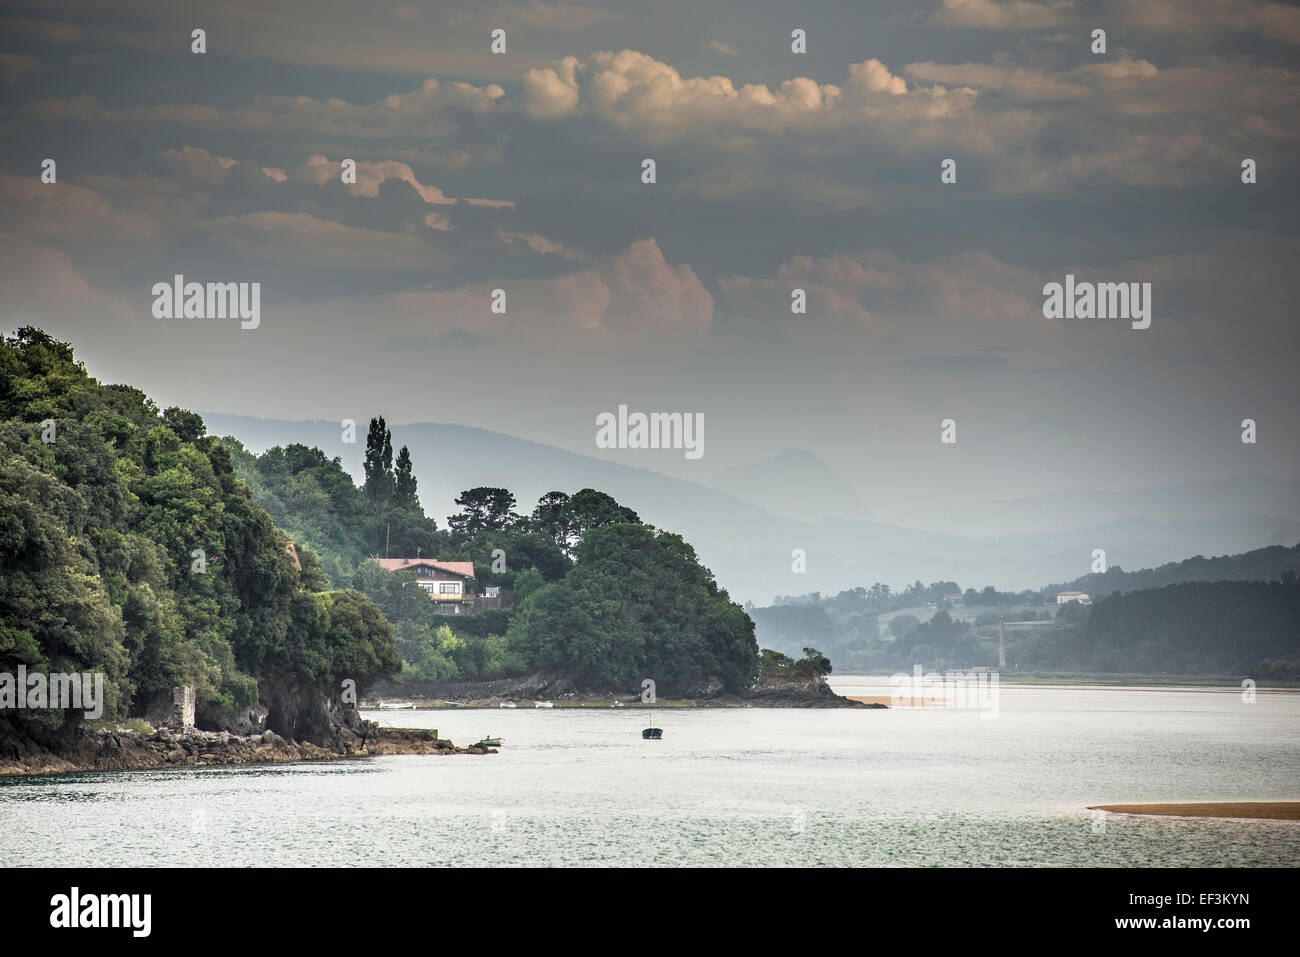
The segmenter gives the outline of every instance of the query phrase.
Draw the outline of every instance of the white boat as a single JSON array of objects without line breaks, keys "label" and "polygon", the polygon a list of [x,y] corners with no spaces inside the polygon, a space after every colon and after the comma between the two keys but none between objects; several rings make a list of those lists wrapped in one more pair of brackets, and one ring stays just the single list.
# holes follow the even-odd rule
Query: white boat
[{"label": "white boat", "polygon": [[503,709],[508,708],[512,709],[517,708],[517,704],[513,702],[500,702],[499,707]]},{"label": "white boat", "polygon": [[535,708],[545,708],[547,709],[554,708],[554,705],[552,701],[535,701],[534,704]]},{"label": "white boat", "polygon": [[378,706],[380,710],[413,710],[415,706],[414,702],[386,702],[380,699]]}]

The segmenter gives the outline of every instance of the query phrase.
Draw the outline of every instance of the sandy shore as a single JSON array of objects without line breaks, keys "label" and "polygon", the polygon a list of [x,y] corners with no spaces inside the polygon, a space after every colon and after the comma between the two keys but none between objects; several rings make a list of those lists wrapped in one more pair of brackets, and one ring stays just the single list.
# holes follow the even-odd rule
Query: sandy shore
[{"label": "sandy shore", "polygon": [[1288,820],[1300,820],[1300,801],[1286,802],[1209,802],[1157,804],[1121,804],[1093,806],[1089,810],[1099,810],[1117,813],[1166,816]]}]

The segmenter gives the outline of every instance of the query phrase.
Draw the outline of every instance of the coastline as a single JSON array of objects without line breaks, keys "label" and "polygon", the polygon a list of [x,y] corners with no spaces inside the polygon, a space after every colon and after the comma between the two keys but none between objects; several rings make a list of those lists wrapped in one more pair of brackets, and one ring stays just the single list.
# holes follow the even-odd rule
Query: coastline
[{"label": "coastline", "polygon": [[451,741],[439,738],[436,729],[409,729],[376,726],[366,734],[328,748],[308,741],[289,741],[272,731],[248,735],[193,730],[169,731],[83,730],[68,747],[55,750],[31,744],[22,745],[0,758],[0,777],[56,774],[95,771],[123,771],[295,763],[395,755],[494,754],[495,749],[476,746],[456,747]]},{"label": "coastline", "polygon": [[1117,804],[1089,806],[1089,810],[1113,813],[1153,816],[1171,816],[1191,818],[1290,820],[1300,820],[1300,801],[1272,801],[1268,802],[1214,802]]},{"label": "coastline", "polygon": [[459,681],[433,686],[420,695],[393,689],[359,704],[366,710],[389,710],[377,707],[380,699],[414,704],[417,710],[439,710],[448,708],[487,709],[504,707],[533,708],[540,702],[555,708],[879,708],[888,705],[856,701],[837,692],[822,678],[772,677],[760,680],[750,690],[733,694],[724,693],[720,682],[694,690],[686,696],[643,701],[640,695],[608,689],[596,690],[580,687],[568,674],[540,672],[526,677],[473,681]]},{"label": "coastline", "polygon": [[774,708],[788,709],[809,708],[844,708],[877,709],[888,707],[885,699],[877,701],[839,695],[833,692],[828,694],[769,691],[743,695],[673,699],[659,698],[652,702],[643,702],[638,698],[617,698],[607,695],[582,695],[558,699],[518,699],[502,696],[464,697],[460,699],[414,697],[401,700],[413,704],[415,708],[379,708],[377,698],[360,702],[361,710],[399,714],[409,710],[427,711],[456,710],[536,709],[539,701],[546,701],[552,709],[624,709],[628,710]]}]

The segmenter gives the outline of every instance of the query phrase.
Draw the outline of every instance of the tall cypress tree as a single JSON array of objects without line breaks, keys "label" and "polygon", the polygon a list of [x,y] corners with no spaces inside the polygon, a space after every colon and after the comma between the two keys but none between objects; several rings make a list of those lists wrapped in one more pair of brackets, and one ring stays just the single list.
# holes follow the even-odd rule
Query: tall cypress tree
[{"label": "tall cypress tree", "polygon": [[392,464],[391,432],[387,428],[383,417],[379,416],[371,419],[368,431],[365,457],[363,466],[365,478],[364,488],[369,501],[381,503],[392,500],[394,489],[394,478]]},{"label": "tall cypress tree", "polygon": [[382,457],[383,475],[384,479],[382,499],[391,500],[395,486],[393,468],[393,453],[391,439],[391,432],[385,427]]},{"label": "tall cypress tree", "polygon": [[395,493],[394,498],[395,505],[401,509],[414,511],[417,507],[417,482],[413,472],[412,462],[408,448],[404,444],[396,457],[396,464],[394,486]]}]

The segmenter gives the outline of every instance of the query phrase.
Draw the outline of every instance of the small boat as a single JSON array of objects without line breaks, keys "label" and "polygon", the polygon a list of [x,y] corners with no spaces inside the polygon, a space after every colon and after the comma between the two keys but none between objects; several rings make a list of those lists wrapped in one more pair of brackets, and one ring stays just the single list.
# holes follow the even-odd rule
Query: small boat
[{"label": "small boat", "polygon": [[505,709],[507,708],[512,709],[517,708],[517,704],[514,702],[501,702],[499,705],[500,708]]},{"label": "small boat", "polygon": [[449,701],[444,701],[444,706],[448,708],[456,708],[460,706],[457,702]]},{"label": "small boat", "polygon": [[643,730],[642,735],[643,739],[650,740],[661,740],[663,735],[663,729],[656,727],[651,727]]},{"label": "small boat", "polygon": [[414,702],[386,702],[381,699],[378,703],[379,710],[413,710],[415,706]]},{"label": "small boat", "polygon": [[534,708],[545,708],[547,709],[554,708],[554,705],[552,701],[534,701]]},{"label": "small boat", "polygon": [[503,744],[503,739],[489,736],[482,739],[478,742],[476,746],[489,747],[501,747]]}]

